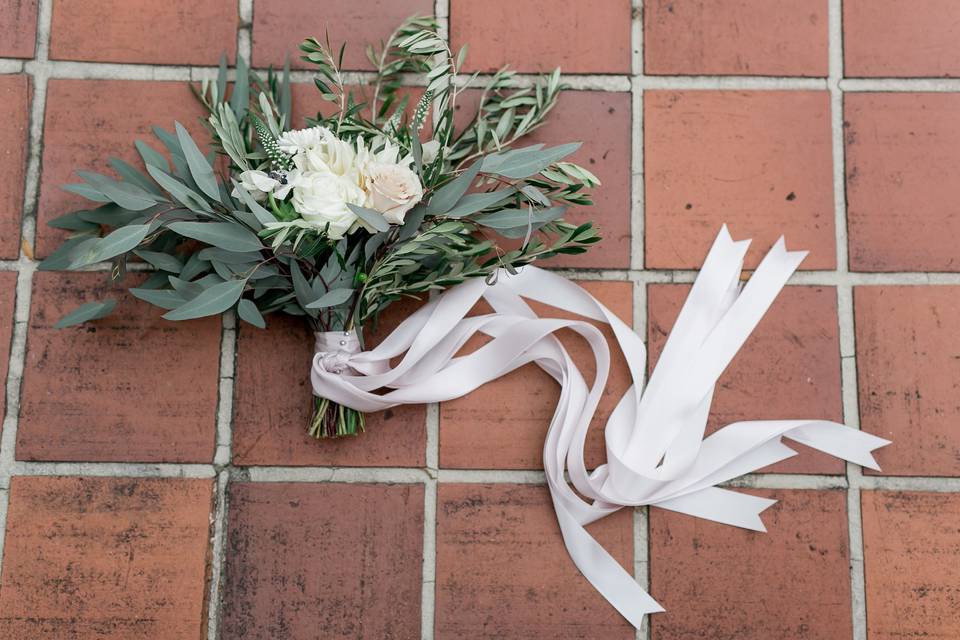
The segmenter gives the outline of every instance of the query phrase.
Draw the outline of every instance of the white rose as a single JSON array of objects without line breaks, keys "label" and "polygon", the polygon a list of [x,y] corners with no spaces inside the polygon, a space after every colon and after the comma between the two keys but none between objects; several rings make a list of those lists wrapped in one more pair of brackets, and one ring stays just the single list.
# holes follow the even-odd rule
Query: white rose
[{"label": "white rose", "polygon": [[392,224],[403,224],[406,213],[420,201],[423,195],[422,185],[414,172],[407,168],[398,164],[388,163],[371,163],[366,170],[367,187],[370,194],[370,208],[381,212],[386,220]]},{"label": "white rose", "polygon": [[358,220],[357,216],[348,208],[346,204],[364,205],[367,199],[367,195],[354,180],[348,177],[335,175],[327,171],[314,171],[300,174],[293,188],[292,205],[304,220],[321,229],[327,227],[327,234],[330,239],[338,240],[346,235]]},{"label": "white rose", "polygon": [[[274,177],[266,172],[255,170],[250,170],[240,173],[240,186],[248,192],[258,201],[263,201],[270,192],[280,199],[285,198],[292,188],[292,180],[287,176],[278,174]],[[234,187],[232,194],[235,197],[241,197],[238,188]]]},{"label": "white rose", "polygon": [[285,151],[290,150],[293,154],[293,162],[300,171],[307,172],[329,172],[339,176],[357,172],[357,152],[351,144],[338,138],[328,129],[321,127],[315,127],[311,129],[289,132],[296,135],[289,136],[286,143],[286,147],[281,146]]}]

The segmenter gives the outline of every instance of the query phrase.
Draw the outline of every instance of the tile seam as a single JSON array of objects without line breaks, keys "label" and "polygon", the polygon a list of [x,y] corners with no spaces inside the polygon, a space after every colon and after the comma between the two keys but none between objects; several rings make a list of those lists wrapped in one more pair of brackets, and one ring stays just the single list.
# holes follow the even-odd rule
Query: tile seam
[{"label": "tile seam", "polygon": [[[23,197],[16,297],[5,388],[6,404],[2,435],[0,435],[0,488],[8,489],[14,465],[23,376],[25,367],[32,282],[35,266],[27,259],[27,248],[34,244],[36,208],[39,189],[43,126],[47,76],[41,72],[31,77],[32,95],[29,124],[27,164],[23,186]],[[41,63],[47,61],[49,50],[49,37],[52,14],[52,0],[38,0],[35,56]],[[9,491],[0,491],[0,576],[2,572]]]}]

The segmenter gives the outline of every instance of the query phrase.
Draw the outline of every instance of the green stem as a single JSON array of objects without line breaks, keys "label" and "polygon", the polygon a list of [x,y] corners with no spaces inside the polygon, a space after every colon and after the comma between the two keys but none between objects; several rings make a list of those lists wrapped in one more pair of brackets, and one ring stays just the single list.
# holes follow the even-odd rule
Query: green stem
[{"label": "green stem", "polygon": [[308,430],[311,436],[318,439],[337,438],[347,436],[355,436],[365,431],[365,414],[361,412],[320,397],[314,397],[313,401],[314,409]]}]

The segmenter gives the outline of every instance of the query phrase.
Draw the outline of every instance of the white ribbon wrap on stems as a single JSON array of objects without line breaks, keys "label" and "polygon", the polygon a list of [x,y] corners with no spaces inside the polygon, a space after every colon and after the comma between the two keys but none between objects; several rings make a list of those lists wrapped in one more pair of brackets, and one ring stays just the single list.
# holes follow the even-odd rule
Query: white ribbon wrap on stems
[{"label": "white ribbon wrap on stems", "polygon": [[[457,398],[531,361],[559,382],[562,391],[542,450],[546,476],[565,546],[578,569],[625,618],[638,628],[645,614],[663,610],[583,527],[626,506],[651,505],[739,527],[765,531],[759,514],[775,501],[714,486],[796,454],[780,441],[786,438],[863,466],[878,469],[871,452],[890,441],[832,422],[816,420],[780,420],[737,422],[703,438],[715,383],[807,253],[786,251],[781,237],[741,289],[740,276],[749,241],[734,242],[724,226],[715,240],[645,389],[641,393],[646,357],[643,341],[633,330],[579,286],[559,276],[528,265],[518,276],[501,272],[495,286],[476,279],[450,289],[408,317],[378,346],[362,353],[355,337],[339,332],[319,335],[311,375],[314,394],[367,413],[403,404],[440,402]],[[611,356],[604,335],[588,321],[539,318],[522,298],[534,300],[610,325],[628,364],[633,384],[616,406],[605,427],[607,462],[589,473],[584,464],[584,440],[607,380]],[[554,333],[566,327],[589,342],[596,364],[596,378],[588,384]],[[493,339],[469,355],[456,357],[458,350],[478,331]],[[466,315],[480,298],[486,299],[496,313],[470,317]],[[395,367],[389,361],[403,356]]]}]

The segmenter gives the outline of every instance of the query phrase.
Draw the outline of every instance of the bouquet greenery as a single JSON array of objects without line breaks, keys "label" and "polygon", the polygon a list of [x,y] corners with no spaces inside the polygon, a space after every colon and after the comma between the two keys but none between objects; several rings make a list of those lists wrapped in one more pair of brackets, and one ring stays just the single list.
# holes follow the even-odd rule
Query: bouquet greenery
[{"label": "bouquet greenery", "polygon": [[[521,137],[542,125],[564,87],[558,70],[521,89],[509,69],[498,70],[481,88],[476,113],[464,127],[454,127],[457,100],[476,80],[459,77],[466,49],[454,56],[432,18],[414,17],[403,22],[379,48],[367,47],[375,69],[366,101],[345,86],[341,68],[342,54],[313,38],[301,43],[302,58],[316,66],[315,86],[333,106],[332,114],[308,118],[304,129],[292,129],[289,68],[258,75],[239,58],[229,98],[225,59],[216,80],[204,82],[196,94],[210,114],[206,122],[213,151],[207,156],[179,122],[173,131],[153,129],[167,155],[142,141],[135,142],[147,174],[119,159],[110,160],[117,177],[78,171],[84,182],[63,187],[102,205],[56,218],[50,225],[71,232],[66,242],[40,265],[41,269],[77,269],[110,260],[112,280],[124,278],[131,257],[149,263],[156,271],[129,292],[136,297],[166,310],[165,320],[186,320],[235,310],[241,320],[263,329],[266,315],[278,312],[304,317],[315,332],[355,332],[362,345],[363,331],[394,300],[445,289],[474,277],[494,278],[500,267],[512,273],[524,265],[560,254],[580,254],[599,239],[591,224],[573,225],[561,219],[568,205],[590,205],[588,189],[600,183],[588,170],[564,160],[579,144],[515,146]],[[316,437],[343,436],[364,429],[364,414],[317,397],[309,432]],[[62,327],[103,317],[113,310],[114,299],[86,303],[57,323]],[[401,79],[411,74],[425,75],[426,88],[414,105],[401,96]]]}]

